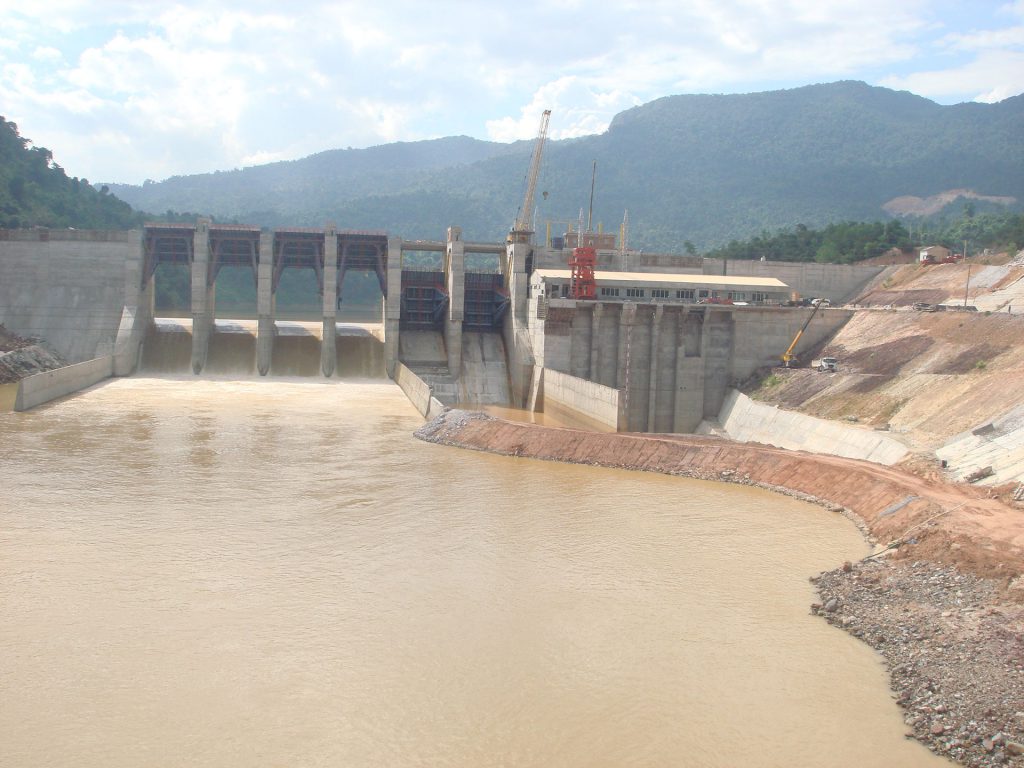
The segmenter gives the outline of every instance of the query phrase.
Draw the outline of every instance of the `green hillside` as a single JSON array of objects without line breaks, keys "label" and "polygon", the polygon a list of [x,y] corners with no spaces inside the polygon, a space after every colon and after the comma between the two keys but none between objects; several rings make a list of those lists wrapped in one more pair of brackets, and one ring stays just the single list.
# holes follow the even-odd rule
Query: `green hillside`
[{"label": "green hillside", "polygon": [[54,160],[50,149],[34,147],[28,139],[21,137],[16,124],[0,117],[0,228],[14,229],[37,226],[54,228],[99,229],[127,229],[138,225],[143,217],[122,200],[110,194],[108,188],[94,189],[87,180],[68,176]]},{"label": "green hillside", "polygon": [[[770,230],[804,225],[818,227],[837,221],[883,219],[885,202],[904,195],[929,196],[953,189],[971,189],[980,194],[1024,199],[1024,95],[993,104],[939,105],[918,96],[854,82],[841,82],[780,91],[741,95],[687,95],[666,97],[619,114],[604,134],[548,143],[538,191],[538,229],[547,220],[574,220],[588,204],[592,161],[598,161],[595,219],[616,230],[628,208],[631,247],[679,251],[687,239],[703,250]],[[296,161],[131,186],[111,185],[113,191],[138,208],[152,211],[193,210],[265,226],[316,226],[332,220],[342,227],[386,229],[408,238],[440,237],[448,224],[460,224],[469,239],[499,240],[504,236],[520,205],[532,141],[505,145],[457,137],[387,145],[361,150],[334,150]]]}]

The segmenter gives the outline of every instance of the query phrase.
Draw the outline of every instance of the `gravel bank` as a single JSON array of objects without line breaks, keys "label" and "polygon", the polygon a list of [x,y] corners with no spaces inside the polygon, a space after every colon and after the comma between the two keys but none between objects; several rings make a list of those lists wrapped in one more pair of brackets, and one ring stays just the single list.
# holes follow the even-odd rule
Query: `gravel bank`
[{"label": "gravel bank", "polygon": [[13,383],[27,376],[65,366],[66,362],[58,355],[46,347],[41,340],[23,338],[7,330],[0,323],[0,384]]},{"label": "gravel bank", "polygon": [[811,606],[812,611],[872,646],[882,655],[890,673],[890,684],[905,712],[908,733],[935,752],[968,766],[1024,766],[1024,605],[1003,599],[999,583],[928,562],[870,562],[848,565],[814,578],[822,601]]}]

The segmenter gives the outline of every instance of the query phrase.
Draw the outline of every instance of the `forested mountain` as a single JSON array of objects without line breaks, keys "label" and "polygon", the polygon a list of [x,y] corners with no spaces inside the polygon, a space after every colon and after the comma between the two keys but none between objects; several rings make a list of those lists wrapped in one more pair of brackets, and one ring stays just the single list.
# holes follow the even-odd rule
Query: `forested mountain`
[{"label": "forested mountain", "polygon": [[[687,239],[703,249],[778,228],[887,218],[882,206],[897,196],[931,196],[953,189],[970,189],[982,195],[1013,197],[1018,210],[1024,191],[1024,95],[995,104],[968,103],[944,107],[919,96],[853,82],[840,82],[779,91],[741,95],[687,95],[666,97],[618,114],[604,134],[548,143],[538,190],[537,222],[574,220],[588,204],[592,161],[598,161],[595,219],[616,230],[628,209],[630,247],[679,251]],[[533,141],[504,145],[456,137],[429,141],[393,144],[359,150],[334,150],[296,161],[129,186],[110,184],[116,194],[144,211],[202,211],[218,218],[270,226],[317,226],[332,220],[342,227],[385,229],[408,238],[440,237],[448,224],[461,224],[468,239],[500,240],[517,214]],[[982,202],[981,211],[999,206]]]},{"label": "forested mountain", "polygon": [[0,228],[14,228],[40,226],[57,228],[72,227],[82,229],[127,229],[139,224],[143,217],[126,203],[111,195],[106,187],[94,189],[85,178],[70,177],[54,161],[50,149],[30,146],[30,141],[20,136],[16,124],[0,117]]}]

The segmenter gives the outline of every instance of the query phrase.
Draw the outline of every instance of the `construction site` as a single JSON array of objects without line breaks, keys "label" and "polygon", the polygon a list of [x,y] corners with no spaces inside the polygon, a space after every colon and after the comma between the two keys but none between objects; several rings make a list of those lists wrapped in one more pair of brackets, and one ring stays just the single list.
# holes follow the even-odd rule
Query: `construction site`
[{"label": "construction site", "polygon": [[[505,243],[468,243],[454,224],[437,241],[407,240],[390,233],[336,227],[262,229],[243,225],[154,223],[134,232],[0,230],[0,372],[4,375],[0,405],[24,411],[113,378],[150,370],[195,376],[391,377],[426,420],[424,440],[503,454],[661,472],[779,489],[850,515],[889,558],[957,569],[991,590],[968,622],[945,633],[967,643],[972,633],[1007,639],[1012,676],[1023,672],[1024,538],[1024,252],[967,256],[926,249],[914,263],[849,265],[718,260],[629,250],[625,224],[618,235],[593,230],[591,219],[538,238],[531,220],[549,113],[543,114],[522,205]],[[950,730],[925,717],[910,724],[917,737],[966,764],[982,765],[995,754],[1011,765],[1022,758],[1005,744],[1024,740],[1020,683],[1017,677],[993,711],[1016,736],[987,746],[966,725],[973,708]],[[277,317],[276,293],[286,269],[315,274],[320,312],[298,320]],[[222,268],[249,269],[257,292],[254,318],[223,317],[217,311],[216,285]],[[347,322],[340,298],[346,273],[372,274],[381,293],[376,322]],[[192,293],[186,317],[157,317],[153,286],[169,268],[187,270]],[[851,632],[864,619],[828,608],[827,598],[819,610]],[[539,413],[560,417],[578,429],[555,429],[528,423]],[[920,597],[909,610],[931,616],[935,605]],[[830,587],[853,603],[848,579]],[[494,407],[513,410],[515,418],[487,416]],[[437,268],[424,268],[422,254],[437,256]],[[924,684],[910,675],[907,689]]]}]

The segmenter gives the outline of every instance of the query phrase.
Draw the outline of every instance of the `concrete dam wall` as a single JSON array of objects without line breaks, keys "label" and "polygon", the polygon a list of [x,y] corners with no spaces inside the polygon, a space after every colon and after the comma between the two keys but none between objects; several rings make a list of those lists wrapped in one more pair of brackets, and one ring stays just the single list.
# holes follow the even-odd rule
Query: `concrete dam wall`
[{"label": "concrete dam wall", "polygon": [[[625,431],[694,433],[702,420],[717,418],[730,388],[763,367],[779,365],[781,356],[812,310],[808,309],[647,304],[612,302],[579,302],[533,298],[530,317],[534,353],[542,367],[619,390]],[[806,351],[829,338],[852,317],[852,310],[831,309],[818,312],[806,330],[797,351]],[[591,414],[598,421],[607,421],[601,415]]]},{"label": "concrete dam wall", "polygon": [[[725,306],[687,301],[582,301],[531,294],[531,269],[565,259],[565,253],[520,242],[506,244],[464,243],[459,227],[449,227],[445,241],[406,241],[379,231],[282,228],[270,231],[247,225],[219,225],[202,218],[195,224],[151,224],[140,232],[0,231],[0,321],[19,334],[42,337],[72,364],[112,356],[113,375],[127,375],[139,369],[214,375],[354,376],[379,375],[381,366],[392,379],[401,362],[442,402],[542,407],[544,369],[576,378],[558,390],[578,404],[586,381],[617,392],[614,416],[593,414],[597,421],[631,431],[693,432],[702,420],[717,416],[729,388],[761,367],[775,365],[811,310],[774,306],[757,292],[750,306]],[[878,269],[769,263],[722,264],[693,257],[605,252],[599,258],[610,268],[658,270],[704,274],[784,275],[794,284],[837,299],[860,288]],[[373,276],[381,288],[383,322],[374,333],[355,333],[337,321],[344,275],[353,271]],[[309,270],[318,284],[320,316],[303,325],[276,318],[276,292],[284,270]],[[223,267],[251,269],[256,286],[257,317],[249,323],[217,317],[216,277]],[[154,321],[154,287],[160,265],[186,266],[190,275],[190,318]],[[832,335],[851,315],[842,309],[820,311],[803,336],[802,353]],[[409,267],[405,262],[408,253],[436,252],[441,268]],[[496,271],[466,269],[467,255],[482,255],[497,263]]]},{"label": "concrete dam wall", "polygon": [[23,336],[41,338],[70,363],[77,363],[113,353],[125,306],[126,280],[133,264],[136,277],[141,255],[140,232],[122,232],[59,230],[0,230],[0,324]]}]

